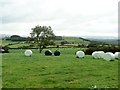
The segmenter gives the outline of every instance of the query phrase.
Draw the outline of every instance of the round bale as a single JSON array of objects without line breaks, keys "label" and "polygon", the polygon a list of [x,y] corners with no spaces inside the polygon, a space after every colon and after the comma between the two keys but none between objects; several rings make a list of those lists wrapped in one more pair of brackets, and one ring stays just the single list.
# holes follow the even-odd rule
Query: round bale
[{"label": "round bale", "polygon": [[104,52],[105,51],[98,51],[99,55],[99,58],[103,58]]},{"label": "round bale", "polygon": [[46,50],[45,53],[46,56],[51,56],[52,55],[52,51],[50,50]]},{"label": "round bale", "polygon": [[115,54],[114,54],[116,59],[120,59],[120,52],[115,52]]},{"label": "round bale", "polygon": [[26,50],[24,53],[25,56],[31,56],[32,55],[32,51],[30,50]]},{"label": "round bale", "polygon": [[102,51],[94,51],[92,54],[93,58],[103,58],[104,52]]},{"label": "round bale", "polygon": [[60,56],[60,51],[56,50],[54,53],[54,56]]},{"label": "round bale", "polygon": [[4,49],[0,48],[0,53],[4,53],[6,51]]},{"label": "round bale", "polygon": [[76,57],[79,58],[81,58],[85,56],[85,53],[82,51],[77,51],[76,53]]},{"label": "round bale", "polygon": [[99,58],[100,58],[99,53],[98,51],[94,51],[92,54],[93,58],[96,58],[94,59]]},{"label": "round bale", "polygon": [[5,46],[0,46],[0,53],[9,53],[9,50],[8,52],[9,47]]},{"label": "round bale", "polygon": [[110,61],[115,59],[115,56],[112,52],[108,52],[104,54],[103,57],[104,60]]}]

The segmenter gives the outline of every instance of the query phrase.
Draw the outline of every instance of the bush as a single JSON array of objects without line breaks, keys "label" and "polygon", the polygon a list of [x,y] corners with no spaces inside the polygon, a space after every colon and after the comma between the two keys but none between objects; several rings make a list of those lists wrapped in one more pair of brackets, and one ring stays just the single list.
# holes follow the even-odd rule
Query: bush
[{"label": "bush", "polygon": [[66,41],[61,41],[61,45],[68,44],[70,44],[70,42]]},{"label": "bush", "polygon": [[18,49],[29,49],[31,47],[29,46],[20,46],[22,47],[18,47]]},{"label": "bush", "polygon": [[120,52],[120,46],[108,45],[107,46],[105,45],[101,47],[97,46],[98,47],[90,47],[87,49],[86,49],[85,53],[89,55],[90,55],[95,51],[99,51],[110,52],[115,53],[116,52]]},{"label": "bush", "polygon": [[56,48],[59,48],[59,45],[57,45]]}]

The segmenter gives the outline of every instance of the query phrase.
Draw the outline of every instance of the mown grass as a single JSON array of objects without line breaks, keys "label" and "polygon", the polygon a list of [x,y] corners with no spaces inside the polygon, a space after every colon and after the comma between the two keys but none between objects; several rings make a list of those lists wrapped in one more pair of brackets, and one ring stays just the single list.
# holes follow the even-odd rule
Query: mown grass
[{"label": "mown grass", "polygon": [[[33,55],[30,57],[28,57],[24,56],[24,51],[26,50],[10,50],[10,53],[6,54],[2,54],[2,81],[3,88],[90,88],[95,86],[98,88],[117,88],[118,82],[118,60],[110,61],[106,61],[102,59],[93,59],[92,56],[88,55],[87,55],[83,58],[76,58],[75,56],[75,52],[79,49],[73,48],[61,48],[63,49],[59,49],[62,55],[57,57],[53,55],[51,56],[45,56],[44,53],[45,49],[41,54],[37,52],[39,51],[37,50],[31,50],[33,51]],[[50,50],[54,51],[57,49],[52,49]]]}]

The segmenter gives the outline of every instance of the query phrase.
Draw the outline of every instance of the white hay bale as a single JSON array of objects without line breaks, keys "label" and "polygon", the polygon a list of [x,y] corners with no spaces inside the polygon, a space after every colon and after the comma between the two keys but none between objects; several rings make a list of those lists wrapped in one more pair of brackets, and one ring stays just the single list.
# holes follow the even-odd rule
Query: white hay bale
[{"label": "white hay bale", "polygon": [[111,52],[106,52],[110,54],[111,54],[112,58],[111,56],[112,59],[110,60],[114,60],[115,58],[115,54],[114,54]]},{"label": "white hay bale", "polygon": [[99,53],[99,58],[103,58],[104,53],[105,55],[104,51],[98,51]]},{"label": "white hay bale", "polygon": [[82,51],[77,51],[76,53],[76,57],[81,58],[85,56],[85,53]]},{"label": "white hay bale", "polygon": [[92,57],[95,58],[96,58],[95,55],[96,57],[95,52],[96,51],[92,52]]},{"label": "white hay bale", "polygon": [[115,59],[115,56],[112,52],[108,52],[104,54],[103,59],[109,61],[110,61]]},{"label": "white hay bale", "polygon": [[1,48],[0,51],[0,52],[4,52],[5,50]]},{"label": "white hay bale", "polygon": [[94,51],[92,54],[93,58],[103,58],[104,52],[102,51]]},{"label": "white hay bale", "polygon": [[100,58],[99,52],[97,51],[96,51],[92,53],[93,58]]},{"label": "white hay bale", "polygon": [[115,54],[114,54],[116,59],[120,59],[120,52],[115,52]]},{"label": "white hay bale", "polygon": [[26,50],[24,53],[25,56],[31,56],[32,55],[32,51],[30,50]]},{"label": "white hay bale", "polygon": [[97,57],[98,55],[97,56],[98,52],[96,51],[95,51],[92,53],[92,57],[95,58],[99,58]]}]

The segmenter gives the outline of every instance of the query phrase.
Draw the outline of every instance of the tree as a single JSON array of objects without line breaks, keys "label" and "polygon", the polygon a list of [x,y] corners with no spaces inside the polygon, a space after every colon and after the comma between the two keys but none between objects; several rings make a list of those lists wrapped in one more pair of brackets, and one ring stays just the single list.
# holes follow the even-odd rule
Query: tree
[{"label": "tree", "polygon": [[40,49],[40,54],[43,49],[45,47],[49,45],[55,44],[54,43],[55,38],[55,34],[54,34],[52,29],[49,25],[48,27],[46,26],[40,26],[38,25],[33,28],[32,29],[32,35],[33,33],[32,38],[34,39],[34,43],[38,46],[39,51]]}]

